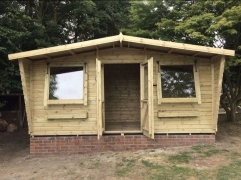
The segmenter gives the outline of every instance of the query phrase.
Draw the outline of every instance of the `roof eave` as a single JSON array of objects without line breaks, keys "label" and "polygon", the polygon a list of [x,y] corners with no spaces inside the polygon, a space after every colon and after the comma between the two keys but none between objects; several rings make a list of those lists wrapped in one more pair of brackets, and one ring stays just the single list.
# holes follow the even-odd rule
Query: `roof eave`
[{"label": "roof eave", "polygon": [[36,56],[44,56],[52,54],[50,53],[55,53],[69,51],[71,55],[75,49],[79,49],[83,48],[94,47],[100,45],[111,43],[120,42],[121,45],[123,41],[127,42],[141,44],[149,46],[163,47],[173,49],[180,50],[193,51],[197,53],[206,53],[210,54],[215,55],[234,56],[235,54],[234,50],[223,49],[194,45],[164,41],[136,37],[124,35],[121,32],[119,35],[108,37],[92,40],[70,44],[52,47],[22,52],[11,54],[8,55],[9,60],[14,60],[24,58],[30,58]]},{"label": "roof eave", "polygon": [[119,35],[114,36],[108,37],[98,39],[85,41],[71,44],[63,45],[52,47],[40,49],[28,51],[11,54],[8,55],[9,60],[14,60],[23,58],[36,56],[41,55],[47,55],[52,53],[56,53],[66,51],[70,51],[78,48],[82,48],[87,47],[96,46],[107,43],[111,43],[114,42],[119,41]]},{"label": "roof eave", "polygon": [[134,43],[138,43],[160,47],[164,47],[173,49],[184,50],[193,51],[197,52],[214,54],[218,55],[233,56],[235,55],[235,51],[233,50],[217,48],[207,47],[205,46],[195,45],[180,43],[166,41],[149,39],[145,38],[141,38],[129,36],[124,35],[123,41],[131,42]]}]

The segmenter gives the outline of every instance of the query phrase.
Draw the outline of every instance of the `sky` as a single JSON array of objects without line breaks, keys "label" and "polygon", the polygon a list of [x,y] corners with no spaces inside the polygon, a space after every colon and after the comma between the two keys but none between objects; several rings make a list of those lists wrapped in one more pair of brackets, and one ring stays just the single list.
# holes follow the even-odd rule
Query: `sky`
[{"label": "sky", "polygon": [[56,77],[58,83],[57,84],[57,89],[54,94],[54,96],[58,97],[58,99],[83,99],[83,71],[77,71],[73,72],[65,73],[61,74],[57,74]]}]

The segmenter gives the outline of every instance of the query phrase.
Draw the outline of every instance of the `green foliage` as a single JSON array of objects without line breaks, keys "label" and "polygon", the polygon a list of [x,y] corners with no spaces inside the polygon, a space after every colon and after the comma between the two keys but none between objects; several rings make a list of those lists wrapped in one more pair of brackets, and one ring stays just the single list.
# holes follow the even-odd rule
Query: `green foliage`
[{"label": "green foliage", "polygon": [[[227,120],[231,121],[235,121],[235,114],[237,107],[241,100],[241,65],[240,56],[241,52],[239,48],[241,44],[241,31],[240,27],[241,25],[240,16],[241,3],[237,1],[231,1],[219,0],[214,2],[197,0],[191,4],[185,3],[183,4],[186,14],[190,15],[186,17],[175,26],[174,33],[180,35],[181,32],[183,32],[181,37],[185,37],[185,42],[196,44],[212,46],[221,47],[230,49],[234,49],[236,52],[236,56],[227,60],[226,66],[224,75],[223,92],[221,99],[221,104],[226,111],[227,115]],[[179,7],[175,7],[174,5],[173,10],[181,8]],[[226,105],[225,100],[228,103],[229,109]],[[159,24],[160,27],[163,24]]]},{"label": "green foliage", "polygon": [[150,38],[158,39],[160,36],[157,32],[157,28],[156,23],[162,18],[164,18],[167,12],[167,8],[164,4],[162,0],[154,0],[152,1],[133,1],[131,2],[131,6],[129,18],[129,25],[127,28],[123,29],[122,30],[124,34],[135,36]]},{"label": "green foliage", "polygon": [[12,62],[8,61],[7,54],[30,50],[69,43],[76,42],[118,34],[121,28],[126,26],[125,21],[129,11],[129,1],[123,1],[119,0],[107,1],[94,0],[86,1],[70,1],[66,0],[46,1],[29,0],[25,1],[1,1],[0,4],[0,75],[0,93],[21,92],[21,85],[19,71],[17,62]]},{"label": "green foliage", "polygon": [[[19,19],[19,17],[22,17],[22,19],[26,20],[23,15],[15,10],[16,4],[17,3],[3,2],[1,0],[0,5],[0,17],[1,15],[0,22],[0,76],[0,93],[8,93],[11,91],[18,91],[21,89],[20,82],[19,84],[20,80],[18,69],[18,65],[15,61],[15,63],[9,62],[7,58],[7,54],[15,51],[16,50],[20,50],[19,46],[22,39],[27,36],[28,32],[25,32],[26,28],[24,27],[22,23]],[[23,31],[21,33],[17,32],[19,31]]]},{"label": "green foliage", "polygon": [[[236,56],[228,60],[226,64],[223,88],[223,94],[221,102],[232,122],[235,118],[235,111],[241,100],[241,16],[240,12],[241,8],[241,2],[234,0],[219,0],[213,1],[193,0],[185,1],[181,0],[123,1],[119,0],[107,1],[94,0],[86,1],[70,1],[66,0],[48,1],[26,0],[28,1],[0,1],[0,67],[0,93],[18,92],[21,91],[21,86],[19,72],[17,63],[8,61],[7,54],[18,52],[53,46],[109,36],[118,34],[121,29],[124,34],[164,40],[233,49],[236,51]],[[229,104],[230,109],[225,104]]]},{"label": "green foliage", "polygon": [[[178,42],[201,45],[215,47],[220,47],[235,50],[236,56],[227,60],[225,71],[225,75],[223,87],[223,94],[221,99],[221,103],[227,113],[227,119],[231,121],[235,121],[235,112],[238,106],[241,102],[241,32],[241,2],[234,0],[217,0],[213,1],[193,0],[186,1],[180,0],[156,0],[152,1],[140,1],[131,3],[130,17],[130,22],[128,27],[124,29],[124,33],[137,36],[145,37]],[[224,100],[228,103],[229,108],[225,105]]]}]

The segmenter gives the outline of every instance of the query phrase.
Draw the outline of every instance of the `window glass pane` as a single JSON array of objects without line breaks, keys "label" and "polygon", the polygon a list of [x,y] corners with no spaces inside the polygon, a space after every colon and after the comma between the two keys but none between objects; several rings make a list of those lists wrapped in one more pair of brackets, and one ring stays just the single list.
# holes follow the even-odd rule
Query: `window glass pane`
[{"label": "window glass pane", "polygon": [[193,66],[191,65],[175,65],[171,66],[161,66],[161,81],[162,97],[165,98],[191,98],[196,97],[194,79]]},{"label": "window glass pane", "polygon": [[83,99],[83,67],[50,67],[50,75],[49,94],[49,99],[53,100],[54,99],[60,99],[58,100],[65,99]]}]

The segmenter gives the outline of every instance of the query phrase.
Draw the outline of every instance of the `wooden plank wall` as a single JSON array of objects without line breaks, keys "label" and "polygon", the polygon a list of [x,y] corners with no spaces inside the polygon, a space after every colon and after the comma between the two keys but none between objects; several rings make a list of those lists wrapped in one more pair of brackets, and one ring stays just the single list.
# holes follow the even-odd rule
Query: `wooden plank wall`
[{"label": "wooden plank wall", "polygon": [[105,75],[104,73],[105,85],[105,113],[106,131],[140,131],[140,64],[105,64],[104,67]]},{"label": "wooden plank wall", "polygon": [[25,106],[26,110],[26,113],[28,121],[28,128],[29,134],[33,134],[33,121],[32,96],[32,62],[26,59],[19,59],[19,66],[21,78],[23,91],[24,97]]},{"label": "wooden plank wall", "polygon": [[[74,62],[78,63],[85,62],[87,63],[88,81],[88,101],[87,106],[83,104],[77,105],[78,104],[60,105],[50,105],[45,108],[43,102],[44,96],[45,73],[47,66],[45,61],[38,61],[33,63],[33,95],[34,101],[33,106],[34,118],[33,116],[34,135],[68,135],[91,134],[97,134],[96,109],[96,66],[95,61],[96,57],[95,53],[90,53],[83,55],[66,57],[49,60],[48,62]],[[47,119],[47,115],[63,115],[61,116],[68,115],[76,116],[87,113],[89,118],[83,119],[63,119],[65,118],[50,120],[52,119]]]},{"label": "wooden plank wall", "polygon": [[135,63],[140,63],[144,62],[145,58],[145,51],[143,50],[139,50],[128,48],[112,48],[114,49],[109,49],[100,51],[100,56],[99,58],[103,64],[112,64],[119,63],[117,64],[124,63],[128,63],[126,64]]},{"label": "wooden plank wall", "polygon": [[[154,61],[158,61],[162,64],[178,64],[188,62],[192,62],[197,59],[197,66],[199,73],[200,86],[201,96],[201,104],[198,104],[198,102],[192,103],[163,103],[158,105],[157,92],[157,86],[154,86],[154,111],[155,133],[215,133],[215,129],[212,122],[213,117],[212,116],[212,92],[211,69],[211,60],[209,59],[193,58],[195,57],[177,55],[167,54],[158,55],[157,53],[153,52],[149,52],[148,57],[154,57]],[[196,115],[192,117],[188,116],[178,117],[158,117],[158,111],[165,112],[173,112],[177,113],[188,112]],[[157,85],[157,69],[158,68],[154,67],[154,81]],[[154,66],[157,66],[157,63],[154,63]]]},{"label": "wooden plank wall", "polygon": [[213,109],[212,107],[213,115],[213,127],[217,129],[218,114],[219,110],[220,99],[222,83],[224,68],[225,61],[224,56],[220,56],[213,58],[211,62],[212,62],[212,67],[213,75],[212,79],[213,83],[212,82],[213,86]]},{"label": "wooden plank wall", "polygon": [[[49,105],[48,107],[44,107],[43,103],[44,93],[44,79],[47,66],[45,61],[39,61],[33,62],[32,73],[32,85],[33,91],[32,96],[34,101],[32,105],[33,127],[33,135],[69,135],[92,134],[97,134],[97,106],[96,101],[97,97],[96,76],[96,55],[95,52],[81,55],[72,56],[53,59],[48,61],[67,62],[87,62],[88,74],[88,101],[87,106],[83,105]],[[201,104],[195,103],[163,103],[158,106],[157,99],[157,86],[153,86],[154,96],[154,119],[155,133],[214,133],[216,129],[213,125],[213,116],[212,111],[213,107],[212,102],[212,81],[211,60],[207,59],[195,58],[198,62],[197,65],[199,72],[201,96]],[[101,50],[99,53],[99,59],[104,64],[117,64],[122,63],[127,64],[140,63],[145,60],[145,52],[142,50],[134,50],[130,48],[112,48],[114,49]],[[154,76],[154,84],[156,84],[157,74],[156,70],[157,60],[163,63],[174,64],[177,62],[193,61],[194,57],[168,54],[164,54],[156,52],[147,51],[148,58],[153,56],[154,60],[154,66],[153,70]],[[158,112],[161,111],[190,111],[190,113],[199,114],[199,116],[191,117],[166,117],[158,118]],[[62,115],[76,115],[81,113],[88,113],[88,118],[84,119],[62,119],[48,120],[47,115],[55,114]],[[136,119],[138,113],[134,112]],[[106,118],[108,123],[108,115],[106,114]],[[197,110],[200,113],[196,113]]]}]

